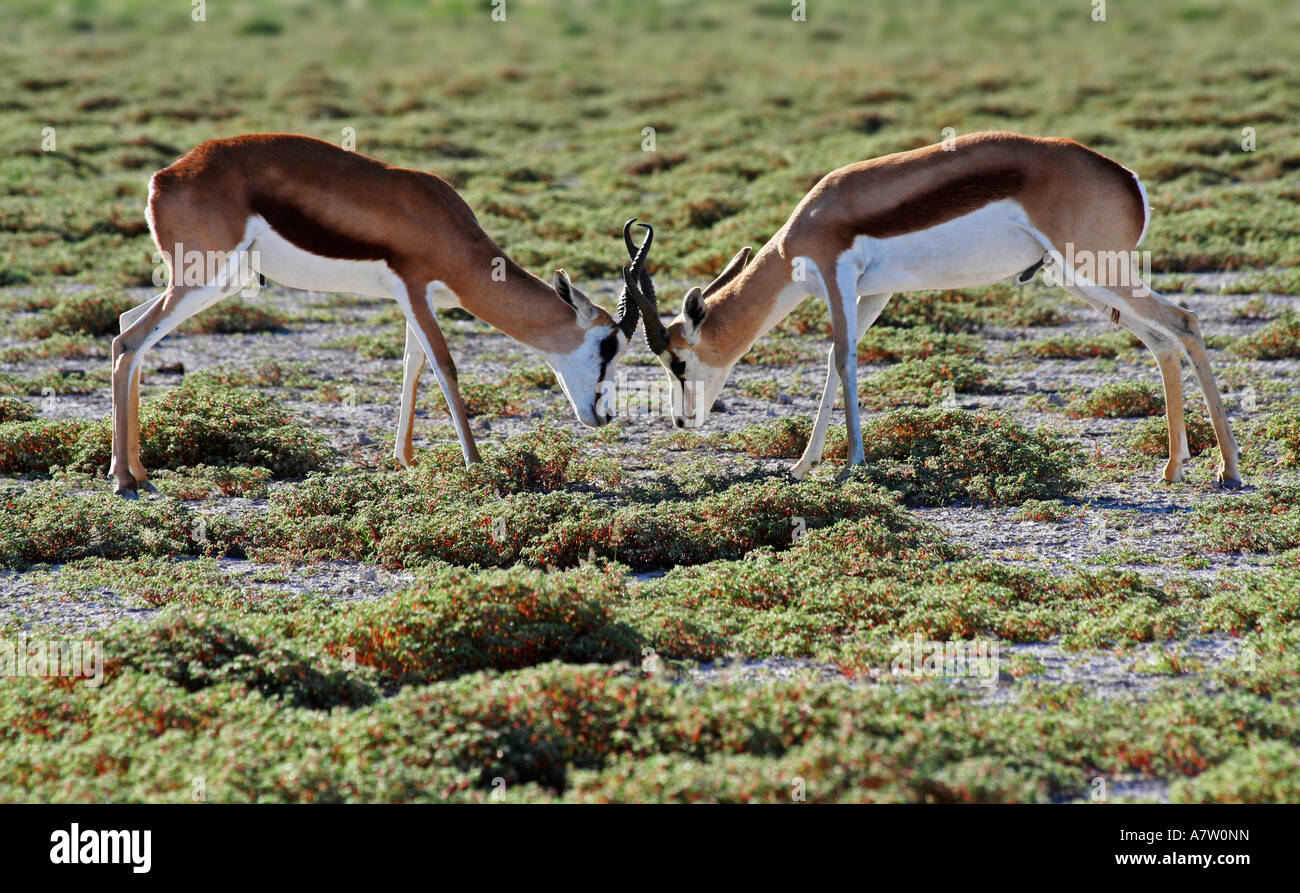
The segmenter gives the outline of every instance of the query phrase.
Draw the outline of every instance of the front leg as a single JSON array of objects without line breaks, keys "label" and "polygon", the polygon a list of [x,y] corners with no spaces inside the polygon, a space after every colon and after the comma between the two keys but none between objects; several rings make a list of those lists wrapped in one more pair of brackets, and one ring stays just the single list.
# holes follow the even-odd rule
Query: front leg
[{"label": "front leg", "polygon": [[418,334],[413,327],[408,324],[405,328],[405,347],[403,361],[403,377],[400,409],[394,451],[394,457],[399,464],[409,468],[414,464],[413,435],[415,404],[418,392],[419,380],[426,358]]},{"label": "front leg", "polygon": [[[844,257],[837,263],[835,280],[828,283],[828,303],[832,308],[833,348],[836,370],[841,381],[845,409],[848,444],[846,468],[843,476],[847,476],[849,469],[864,462],[864,453],[861,434],[857,382],[857,289],[861,268],[851,257]],[[838,316],[834,310],[837,304],[840,309]]]},{"label": "front leg", "polygon": [[[813,430],[804,452],[798,463],[791,470],[792,477],[801,480],[822,461],[830,416],[840,385],[840,377],[837,370],[835,351],[833,347],[829,352],[827,364],[827,377]],[[863,295],[857,299],[857,319],[855,347],[878,317],[890,299],[892,294]]]},{"label": "front leg", "polygon": [[[412,329],[425,353],[433,362],[435,375],[446,400],[458,437],[467,466],[482,461],[470,428],[468,415],[458,388],[457,370],[430,304],[422,299],[403,301],[403,309],[407,317],[408,328]],[[408,294],[425,295],[425,288],[413,289],[408,286]]]},{"label": "front leg", "polygon": [[799,461],[791,469],[791,475],[797,480],[803,480],[813,468],[821,463],[824,453],[824,445],[831,412],[839,385],[839,378],[836,368],[835,350],[832,348],[828,356],[826,380],[814,425],[807,445]]}]

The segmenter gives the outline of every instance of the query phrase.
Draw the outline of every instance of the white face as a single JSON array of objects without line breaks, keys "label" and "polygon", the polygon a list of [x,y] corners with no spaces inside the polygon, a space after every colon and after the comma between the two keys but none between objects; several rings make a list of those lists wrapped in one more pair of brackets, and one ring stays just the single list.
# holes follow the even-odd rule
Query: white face
[{"label": "white face", "polygon": [[674,423],[678,428],[698,428],[704,425],[719,394],[727,381],[732,367],[715,367],[704,363],[693,348],[682,346],[671,346],[657,357],[668,371],[673,391],[673,403]]},{"label": "white face", "polygon": [[582,343],[570,353],[562,355],[546,354],[546,361],[555,373],[579,420],[589,427],[600,427],[612,420],[614,404],[611,384],[607,379],[621,354],[627,346],[628,338],[617,327],[608,325],[594,325],[588,330]]}]

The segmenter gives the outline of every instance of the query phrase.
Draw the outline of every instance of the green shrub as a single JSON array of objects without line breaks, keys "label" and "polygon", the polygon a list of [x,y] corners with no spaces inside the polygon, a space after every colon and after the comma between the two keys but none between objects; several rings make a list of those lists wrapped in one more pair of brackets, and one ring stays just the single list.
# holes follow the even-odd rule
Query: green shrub
[{"label": "green shrub", "polygon": [[902,327],[923,326],[950,333],[974,332],[983,327],[983,315],[978,307],[959,291],[914,291],[895,295],[882,311],[881,322],[889,326]]},{"label": "green shrub", "polygon": [[760,547],[787,549],[803,531],[826,527],[844,519],[872,517],[889,529],[911,526],[892,497],[873,486],[853,482],[840,486],[825,482],[793,482],[782,480],[766,480],[736,484],[724,491],[683,504],[669,501],[620,509],[606,522],[583,519],[561,526],[535,546],[536,561],[564,566],[574,563],[595,547],[596,553],[636,568],[659,568],[741,557]]},{"label": "green shrub", "polygon": [[192,467],[183,467],[174,472],[165,470],[150,474],[150,479],[164,495],[182,499],[196,500],[221,496],[237,496],[247,498],[265,498],[269,491],[268,485],[274,476],[271,470],[260,466],[246,467],[242,466],[226,467],[200,465]]},{"label": "green shrub", "polygon": [[484,452],[484,460],[466,471],[469,482],[488,486],[501,495],[524,492],[552,492],[572,483],[601,481],[599,465],[591,460],[583,460],[581,444],[565,430],[539,424],[525,433],[510,438],[502,444],[494,445]]},{"label": "green shrub", "polygon": [[1196,507],[1194,526],[1203,532],[1205,547],[1214,552],[1251,552],[1272,553],[1300,547],[1300,485],[1289,484],[1278,486],[1264,486],[1258,491],[1213,501]]},{"label": "green shrub", "polygon": [[[1162,457],[1168,454],[1168,429],[1166,420],[1158,415],[1140,420],[1134,427],[1128,439],[1128,443],[1131,448],[1146,455]],[[1194,412],[1185,414],[1185,422],[1189,452],[1191,456],[1196,456],[1216,446],[1217,442],[1212,424],[1203,414]]]},{"label": "green shrub", "polygon": [[1261,292],[1272,294],[1300,295],[1300,272],[1295,267],[1287,269],[1254,271],[1246,273],[1231,283],[1226,283],[1221,289],[1224,294],[1255,294]]},{"label": "green shrub", "polygon": [[341,616],[327,633],[332,652],[354,654],[358,663],[376,668],[387,684],[397,686],[446,679],[482,669],[511,670],[555,660],[571,662],[608,662],[631,659],[639,655],[639,641],[633,630],[612,620],[609,609],[616,590],[613,579],[593,573],[559,575],[521,569],[476,575],[458,569],[432,571],[409,590]]},{"label": "green shrub", "polygon": [[29,473],[46,474],[54,466],[68,466],[78,453],[79,445],[93,427],[93,423],[80,419],[40,420],[0,423],[0,474],[12,475]]},{"label": "green shrub", "polygon": [[990,380],[987,366],[968,357],[944,355],[918,360],[907,360],[888,367],[863,380],[859,389],[861,406],[872,409],[884,409],[901,405],[930,405],[942,399],[948,392],[977,393],[998,390],[998,384]]},{"label": "green shrub", "polygon": [[193,386],[203,385],[230,388],[256,387],[260,388],[283,387],[297,388],[314,386],[316,382],[312,377],[312,367],[306,362],[281,362],[276,360],[265,359],[255,361],[250,365],[233,366],[219,365],[186,374],[185,382]]},{"label": "green shrub", "polygon": [[16,397],[0,396],[0,423],[19,422],[25,422],[34,419],[36,415],[35,407],[29,402]]},{"label": "green shrub", "polygon": [[557,385],[557,380],[553,371],[547,365],[533,365],[529,366],[515,366],[504,376],[504,382],[510,385],[518,385],[546,390],[553,390]]},{"label": "green shrub", "polygon": [[[467,412],[469,416],[490,418],[520,415],[526,411],[529,396],[524,386],[518,381],[489,381],[477,380],[469,375],[461,378],[459,390]],[[439,394],[434,405],[440,414],[447,414],[445,399]]]},{"label": "green shrub", "polygon": [[1026,356],[1044,359],[1082,359],[1113,358],[1122,350],[1131,345],[1131,340],[1124,335],[1114,334],[1086,337],[1067,334],[1061,334],[1035,341],[1023,343],[1017,347],[1016,353]]},{"label": "green shrub", "polygon": [[96,336],[116,336],[120,330],[119,316],[134,306],[130,297],[122,290],[98,288],[66,296],[35,320],[29,335],[33,337],[48,337],[53,334],[73,332]]},{"label": "green shrub", "polygon": [[1293,803],[1300,799],[1300,752],[1289,742],[1255,740],[1217,765],[1191,779],[1177,779],[1169,792],[1172,802],[1195,803],[1217,802],[1226,803]]},{"label": "green shrub", "polygon": [[885,326],[872,326],[858,345],[858,360],[863,363],[894,362],[911,359],[922,360],[936,354],[969,356],[975,358],[983,357],[983,345],[977,337],[940,331],[926,326],[919,326],[908,328],[893,328]]},{"label": "green shrub", "polygon": [[108,382],[107,370],[92,370],[88,375],[77,371],[65,372],[57,370],[49,370],[30,377],[20,376],[8,373],[0,373],[0,395],[47,395],[51,393],[59,395],[72,394],[82,395],[92,393],[106,386]]},{"label": "green shrub", "polygon": [[110,678],[128,670],[159,676],[192,693],[215,685],[234,684],[256,690],[269,697],[281,697],[294,706],[314,708],[367,705],[377,697],[374,688],[340,662],[318,654],[307,658],[286,643],[202,613],[170,615],[145,625],[125,624],[106,644],[105,675]]},{"label": "green shrub", "polygon": [[1256,331],[1242,337],[1233,343],[1230,350],[1249,359],[1267,360],[1284,359],[1300,357],[1300,314],[1288,310]]},{"label": "green shrub", "polygon": [[[141,459],[147,468],[179,468],[189,466],[259,466],[269,469],[278,478],[297,478],[324,467],[334,455],[322,437],[297,423],[278,400],[250,391],[186,383],[143,405],[140,413]],[[107,420],[93,428],[81,442],[72,464],[82,470],[107,473],[112,435]]]},{"label": "green shrub", "polygon": [[276,310],[247,303],[236,296],[232,296],[186,321],[181,328],[183,333],[204,334],[227,334],[273,332],[284,330],[286,323],[284,315]]},{"label": "green shrub", "polygon": [[38,563],[65,562],[88,557],[121,558],[142,555],[198,555],[201,545],[193,538],[200,529],[197,516],[180,503],[169,500],[124,501],[107,492],[90,496],[67,493],[50,484],[40,484],[24,488],[0,491],[0,565],[21,568]]},{"label": "green shrub", "polygon": [[[739,557],[759,547],[789,548],[798,530],[826,526],[844,518],[897,516],[892,497],[862,483],[839,487],[827,482],[798,483],[775,479],[739,483],[699,499],[665,499],[650,505],[623,505],[573,492],[499,492],[498,473],[473,469],[466,473],[452,471],[312,477],[300,485],[272,492],[268,511],[251,518],[242,543],[257,560],[305,560],[324,557],[377,561],[392,566],[416,566],[437,561],[458,565],[505,566],[520,561],[536,566],[571,567],[594,555],[639,568],[654,568]],[[560,482],[542,475],[543,488]],[[509,487],[525,483],[515,478]]]},{"label": "green shrub", "polygon": [[362,333],[330,340],[321,346],[326,349],[351,351],[366,359],[401,359],[404,354],[405,341],[401,335],[392,333],[368,334]]},{"label": "green shrub", "polygon": [[1276,410],[1270,414],[1262,427],[1262,434],[1280,443],[1283,461],[1292,467],[1300,465],[1300,406],[1292,406]]},{"label": "green shrub", "polygon": [[[37,341],[8,347],[0,349],[0,362],[9,363],[26,362],[36,358],[82,359],[92,357],[103,357],[107,355],[106,345],[102,339],[97,340],[91,336],[80,333],[54,333]],[[25,327],[20,325],[19,331]]]},{"label": "green shrub", "polygon": [[756,458],[799,458],[810,436],[812,424],[808,418],[802,416],[782,417],[775,421],[750,425],[726,436],[726,442],[728,446],[742,451]]},{"label": "green shrub", "polygon": [[1054,304],[1039,297],[1027,290],[1018,288],[1008,288],[1004,291],[998,291],[999,286],[993,286],[980,301],[983,305],[983,319],[986,324],[1014,327],[1044,327],[1064,325],[1070,318]]},{"label": "green shrub", "polygon": [[1049,500],[1029,499],[1022,503],[1018,511],[1012,516],[1015,521],[1037,521],[1058,522],[1078,514],[1078,509],[1072,509],[1059,500]]},{"label": "green shrub", "polygon": [[[278,478],[301,477],[326,465],[333,457],[333,449],[318,435],[294,421],[278,400],[251,391],[221,388],[197,382],[187,382],[154,400],[143,402],[140,413],[141,459],[148,469],[173,469],[191,466],[260,466],[268,469]],[[62,465],[88,472],[106,474],[109,467],[112,437],[110,419],[98,421],[71,420],[19,422],[0,425],[0,473],[47,473],[52,466]]]},{"label": "green shrub", "polygon": [[1066,408],[1068,414],[1076,418],[1125,418],[1158,415],[1165,411],[1163,394],[1156,385],[1145,381],[1108,382],[1071,402]]},{"label": "green shrub", "polygon": [[1029,432],[1004,415],[932,407],[925,409],[901,409],[864,422],[863,437],[866,465],[855,473],[901,494],[910,505],[941,505],[964,499],[996,505],[1018,504],[1028,499],[1059,499],[1075,491],[1081,484],[1072,471],[1079,460],[1077,449],[1046,434]]}]

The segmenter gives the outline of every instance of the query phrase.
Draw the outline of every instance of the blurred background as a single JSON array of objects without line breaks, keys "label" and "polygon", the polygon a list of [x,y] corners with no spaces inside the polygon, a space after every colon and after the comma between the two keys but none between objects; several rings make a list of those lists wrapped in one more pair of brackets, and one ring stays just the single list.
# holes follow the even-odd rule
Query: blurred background
[{"label": "blurred background", "polygon": [[351,133],[358,151],[445,176],[464,194],[489,232],[530,269],[562,265],[583,280],[613,276],[622,257],[615,240],[621,220],[636,214],[659,225],[655,265],[669,278],[713,275],[741,244],[762,244],[821,174],[852,161],[939,141],[944,133],[994,129],[1073,137],[1137,170],[1150,189],[1155,215],[1146,241],[1160,273],[1293,265],[1300,250],[1300,73],[1294,53],[1300,6],[1283,0],[1241,3],[956,0],[710,2],[706,0],[509,0],[505,3],[349,0],[271,3],[134,0],[7,0],[0,10],[0,284],[19,285],[66,277],[104,284],[149,285],[152,250],[142,212],[148,176],[205,139],[253,131],[294,131],[341,143]]}]

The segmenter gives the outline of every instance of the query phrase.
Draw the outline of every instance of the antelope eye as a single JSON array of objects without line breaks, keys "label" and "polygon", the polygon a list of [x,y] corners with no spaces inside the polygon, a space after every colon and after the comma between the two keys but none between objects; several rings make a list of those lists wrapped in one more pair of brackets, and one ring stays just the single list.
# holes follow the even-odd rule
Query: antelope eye
[{"label": "antelope eye", "polygon": [[679,359],[673,359],[670,364],[670,368],[673,374],[680,378],[683,376],[686,370],[686,366],[685,362]]}]

